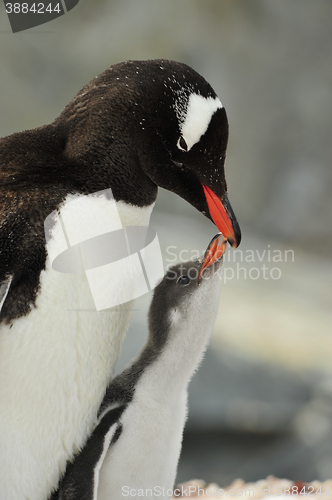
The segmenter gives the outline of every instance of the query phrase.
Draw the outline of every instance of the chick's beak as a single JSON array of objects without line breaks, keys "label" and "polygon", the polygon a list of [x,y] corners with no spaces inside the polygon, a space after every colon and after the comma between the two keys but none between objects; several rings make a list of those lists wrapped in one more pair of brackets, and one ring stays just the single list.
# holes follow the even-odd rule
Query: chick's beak
[{"label": "chick's beak", "polygon": [[226,192],[222,201],[207,185],[202,184],[204,191],[211,218],[219,230],[229,242],[234,249],[239,246],[241,239],[241,233],[240,228],[228,199],[227,193]]},{"label": "chick's beak", "polygon": [[205,253],[201,267],[199,272],[198,279],[200,279],[202,275],[203,271],[218,261],[222,257],[225,252],[227,245],[227,239],[223,238],[220,245],[220,240],[223,235],[218,233],[211,241]]}]

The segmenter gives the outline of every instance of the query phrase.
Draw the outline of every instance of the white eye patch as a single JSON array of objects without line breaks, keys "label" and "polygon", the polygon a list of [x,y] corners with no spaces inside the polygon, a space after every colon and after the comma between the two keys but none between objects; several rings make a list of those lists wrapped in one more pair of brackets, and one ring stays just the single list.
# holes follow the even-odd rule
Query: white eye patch
[{"label": "white eye patch", "polygon": [[[189,98],[187,108],[185,114],[180,117],[180,132],[187,145],[187,150],[190,150],[193,145],[197,143],[207,130],[212,117],[216,110],[223,107],[222,104],[218,98],[208,97],[208,98],[192,93]],[[179,146],[179,141],[178,143],[178,148],[182,150],[184,149]]]}]

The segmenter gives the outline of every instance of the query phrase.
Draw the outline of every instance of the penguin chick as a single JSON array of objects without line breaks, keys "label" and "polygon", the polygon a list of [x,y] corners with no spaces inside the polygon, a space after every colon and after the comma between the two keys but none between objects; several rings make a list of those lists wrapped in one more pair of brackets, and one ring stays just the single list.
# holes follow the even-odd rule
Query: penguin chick
[{"label": "penguin chick", "polygon": [[202,259],[179,264],[170,269],[155,290],[149,313],[149,334],[148,341],[137,359],[111,382],[108,388],[100,409],[98,423],[82,451],[68,467],[59,489],[51,500],[118,500],[125,495],[133,499],[146,498],[156,499],[161,497],[169,499],[172,494],[181,448],[183,431],[187,415],[187,389],[191,378],[202,360],[217,314],[220,293],[222,258],[227,242],[226,238],[218,248],[221,234],[213,238]]}]

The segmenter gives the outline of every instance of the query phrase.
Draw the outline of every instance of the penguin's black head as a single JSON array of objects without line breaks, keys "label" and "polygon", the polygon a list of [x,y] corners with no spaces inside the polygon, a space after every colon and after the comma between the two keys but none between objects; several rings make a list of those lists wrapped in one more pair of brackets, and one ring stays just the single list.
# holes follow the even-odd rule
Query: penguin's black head
[{"label": "penguin's black head", "polygon": [[[241,235],[238,224],[228,199],[224,168],[228,136],[228,123],[225,110],[214,91],[204,78],[185,64],[163,60],[146,61],[130,61],[112,66],[85,86],[66,108],[54,124],[60,125],[66,122],[66,155],[73,160],[79,160],[78,175],[82,175],[82,162],[85,175],[83,184],[97,191],[111,186],[115,198],[141,206],[153,202],[156,196],[156,185],[176,193],[213,221],[234,248],[240,243]],[[110,186],[97,185],[94,180],[106,177],[109,172]]]}]

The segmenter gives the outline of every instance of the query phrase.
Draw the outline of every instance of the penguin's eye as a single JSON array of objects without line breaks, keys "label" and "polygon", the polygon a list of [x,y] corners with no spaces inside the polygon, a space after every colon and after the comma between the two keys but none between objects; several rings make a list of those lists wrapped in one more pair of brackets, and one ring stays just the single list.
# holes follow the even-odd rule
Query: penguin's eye
[{"label": "penguin's eye", "polygon": [[188,151],[188,147],[186,142],[184,138],[183,137],[182,135],[179,139],[177,144],[178,148],[184,151]]},{"label": "penguin's eye", "polygon": [[188,285],[190,281],[189,277],[187,276],[180,276],[177,281],[177,284],[184,285]]}]

